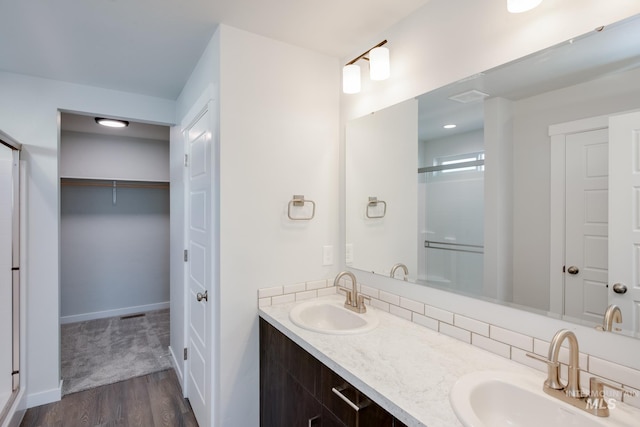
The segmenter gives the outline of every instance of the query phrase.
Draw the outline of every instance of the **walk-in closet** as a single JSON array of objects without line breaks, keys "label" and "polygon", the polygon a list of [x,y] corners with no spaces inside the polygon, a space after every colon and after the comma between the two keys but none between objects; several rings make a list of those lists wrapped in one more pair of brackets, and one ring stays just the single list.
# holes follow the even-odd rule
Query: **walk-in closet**
[{"label": "walk-in closet", "polygon": [[61,118],[60,151],[60,270],[61,375],[63,380],[63,395],[172,367],[168,351],[169,339],[169,127],[121,121],[119,128],[101,126],[97,117],[62,113]]}]

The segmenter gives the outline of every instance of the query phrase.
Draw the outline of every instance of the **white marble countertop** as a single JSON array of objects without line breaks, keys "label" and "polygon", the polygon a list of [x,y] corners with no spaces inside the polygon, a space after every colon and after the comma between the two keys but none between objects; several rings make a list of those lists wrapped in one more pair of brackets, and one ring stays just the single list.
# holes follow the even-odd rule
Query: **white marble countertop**
[{"label": "white marble countertop", "polygon": [[[468,344],[374,308],[367,308],[376,311],[380,318],[380,325],[372,331],[356,335],[332,335],[314,332],[298,327],[290,321],[288,314],[296,302],[263,307],[259,309],[260,316],[400,420],[409,426],[446,427],[461,426],[449,403],[449,391],[458,378],[472,372],[490,370],[525,373],[538,376],[542,387],[545,377],[542,373]],[[336,295],[322,298],[344,300],[343,296]]]}]

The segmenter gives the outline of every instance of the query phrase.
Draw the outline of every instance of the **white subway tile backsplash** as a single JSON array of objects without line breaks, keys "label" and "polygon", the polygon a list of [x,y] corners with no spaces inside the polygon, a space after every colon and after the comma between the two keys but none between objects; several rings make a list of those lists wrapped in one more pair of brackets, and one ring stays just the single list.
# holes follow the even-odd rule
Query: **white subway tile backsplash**
[{"label": "white subway tile backsplash", "polygon": [[306,282],[306,289],[309,290],[325,288],[327,287],[327,280],[322,280],[318,281],[312,281]]},{"label": "white subway tile backsplash", "polygon": [[300,292],[307,290],[305,282],[291,285],[286,285],[283,287],[284,293],[285,294]]},{"label": "white subway tile backsplash", "polygon": [[299,292],[295,293],[295,299],[296,301],[300,301],[317,297],[317,291],[315,290],[311,290],[309,291]]},{"label": "white subway tile backsplash", "polygon": [[379,300],[379,290],[365,285],[361,285],[361,292],[366,295],[371,297],[372,298],[378,298]]},{"label": "white subway tile backsplash", "polygon": [[520,348],[527,351],[533,351],[533,340],[531,337],[518,333],[492,325],[491,324],[489,336],[494,340]]},{"label": "white subway tile backsplash", "polygon": [[415,313],[424,314],[424,310],[425,308],[423,303],[402,297],[400,297],[400,306]]},{"label": "white subway tile backsplash", "polygon": [[467,343],[471,343],[471,332],[465,330],[451,325],[446,323],[441,323],[440,326],[439,332]]},{"label": "white subway tile backsplash", "polygon": [[425,304],[425,315],[436,319],[449,324],[453,324],[453,313],[431,306]]},{"label": "white subway tile backsplash", "polygon": [[319,289],[317,291],[318,297],[333,295],[337,293],[337,288],[333,286],[330,286],[330,287]]},{"label": "white subway tile backsplash", "polygon": [[637,408],[640,408],[640,390],[625,385],[624,389],[628,391],[631,394],[625,394],[623,398],[623,402]]},{"label": "white subway tile backsplash", "polygon": [[415,313],[413,313],[412,318],[413,322],[433,330],[438,331],[439,329],[439,322],[435,319],[422,315]]},{"label": "white subway tile backsplash", "polygon": [[530,367],[545,373],[547,372],[547,364],[527,356],[526,355],[527,352],[523,350],[516,347],[511,347],[511,359],[519,363]]},{"label": "white subway tile backsplash", "polygon": [[508,359],[511,357],[511,347],[508,345],[491,339],[482,335],[471,333],[471,341],[472,345],[479,347],[498,355]]},{"label": "white subway tile backsplash", "polygon": [[389,312],[390,310],[390,304],[386,302],[382,301],[378,299],[372,298],[370,304],[374,307],[383,311]]},{"label": "white subway tile backsplash", "polygon": [[380,300],[399,306],[400,304],[400,297],[396,295],[380,290],[379,292],[379,296]]},{"label": "white subway tile backsplash", "polygon": [[589,371],[594,374],[629,386],[633,388],[640,389],[640,371],[629,368],[621,365],[615,364],[605,360],[591,356],[589,356]]},{"label": "white subway tile backsplash", "polygon": [[294,302],[295,300],[295,294],[284,294],[286,295],[281,295],[272,297],[272,303],[273,305],[285,303]]},{"label": "white subway tile backsplash", "polygon": [[270,297],[266,298],[259,298],[258,303],[258,307],[264,307],[271,306],[272,302]]},{"label": "white subway tile backsplash", "polygon": [[454,316],[454,325],[461,328],[468,330],[477,334],[485,336],[489,336],[489,324],[456,314]]},{"label": "white subway tile backsplash", "polygon": [[392,314],[410,321],[412,320],[412,312],[409,310],[394,305],[390,305],[390,311],[388,311]]},{"label": "white subway tile backsplash", "polygon": [[283,294],[283,287],[281,286],[275,286],[277,287],[273,287],[263,288],[258,290],[258,296],[259,298],[263,298],[270,297]]}]

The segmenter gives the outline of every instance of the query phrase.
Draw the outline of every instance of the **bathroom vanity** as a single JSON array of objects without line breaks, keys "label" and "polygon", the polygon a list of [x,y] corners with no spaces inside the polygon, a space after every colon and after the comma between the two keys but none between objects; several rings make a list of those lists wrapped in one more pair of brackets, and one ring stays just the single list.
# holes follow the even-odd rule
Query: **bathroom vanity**
[{"label": "bathroom vanity", "polygon": [[[296,302],[260,307],[260,345],[261,423],[262,427],[289,425],[296,426],[411,426],[448,427],[461,425],[449,404],[449,393],[454,383],[465,374],[485,370],[519,373],[537,376],[541,387],[545,377],[543,373],[513,362],[382,311],[370,308],[381,320],[374,330],[362,334],[342,335],[318,333],[297,326],[290,320],[289,313]],[[355,409],[334,392],[334,387],[355,405],[363,408],[356,417]],[[322,298],[344,301],[344,296],[334,295]]]},{"label": "bathroom vanity", "polygon": [[391,414],[302,348],[265,320],[260,319],[260,341],[261,345],[260,360],[261,427],[286,425],[315,427],[322,426],[357,426],[406,427],[406,425],[395,418]]}]

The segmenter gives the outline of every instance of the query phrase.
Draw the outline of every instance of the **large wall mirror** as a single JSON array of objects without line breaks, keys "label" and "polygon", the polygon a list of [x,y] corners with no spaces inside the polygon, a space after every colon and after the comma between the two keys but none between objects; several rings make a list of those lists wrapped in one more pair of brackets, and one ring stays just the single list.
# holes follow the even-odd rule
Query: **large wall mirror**
[{"label": "large wall mirror", "polygon": [[[635,222],[633,173],[640,149],[633,140],[640,109],[640,16],[636,16],[526,57],[473,76],[349,122],[346,128],[346,266],[397,279],[434,287],[505,304],[586,325],[601,325],[608,305],[615,304],[621,307],[623,320],[615,329],[638,336],[640,319],[640,287],[640,245],[634,239]],[[623,142],[609,140],[613,134],[622,135]]]}]

